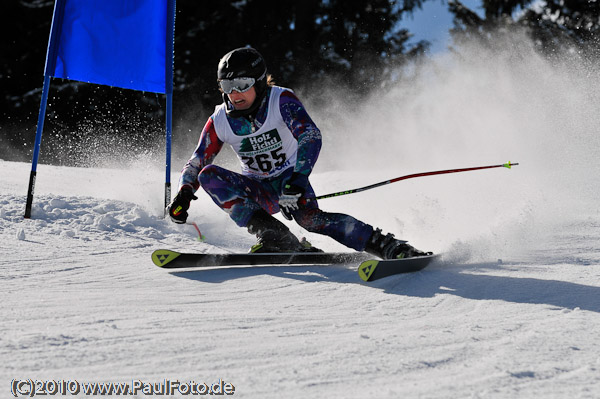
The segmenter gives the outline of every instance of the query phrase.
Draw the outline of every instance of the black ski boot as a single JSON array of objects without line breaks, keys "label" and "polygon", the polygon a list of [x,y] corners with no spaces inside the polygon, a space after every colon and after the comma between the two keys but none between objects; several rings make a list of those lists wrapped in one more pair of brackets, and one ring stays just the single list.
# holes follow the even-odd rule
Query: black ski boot
[{"label": "black ski boot", "polygon": [[424,252],[416,249],[410,245],[405,241],[395,239],[393,234],[382,235],[382,229],[375,229],[366,244],[365,251],[382,259],[397,259],[421,256],[430,255],[430,252]]},{"label": "black ski boot", "polygon": [[288,227],[262,209],[255,212],[247,226],[249,232],[256,235],[258,239],[257,243],[251,248],[249,252],[254,253],[273,253],[302,252],[307,251],[305,247],[290,231]]}]

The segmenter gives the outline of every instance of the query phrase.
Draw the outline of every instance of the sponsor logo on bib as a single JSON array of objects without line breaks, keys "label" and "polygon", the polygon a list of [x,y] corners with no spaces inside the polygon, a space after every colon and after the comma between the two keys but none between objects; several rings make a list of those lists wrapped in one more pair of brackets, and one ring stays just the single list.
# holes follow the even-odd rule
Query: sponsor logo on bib
[{"label": "sponsor logo on bib", "polygon": [[266,152],[281,146],[281,139],[278,130],[274,129],[256,136],[244,138],[241,143],[240,148],[240,153],[249,156],[255,155],[259,153]]}]

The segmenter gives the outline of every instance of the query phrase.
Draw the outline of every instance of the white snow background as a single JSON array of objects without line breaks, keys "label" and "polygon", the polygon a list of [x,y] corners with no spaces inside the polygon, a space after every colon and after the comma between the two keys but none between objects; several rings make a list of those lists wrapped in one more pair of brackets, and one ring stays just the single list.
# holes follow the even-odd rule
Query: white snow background
[{"label": "white snow background", "polygon": [[[446,54],[424,65],[411,80],[360,103],[348,103],[334,91],[324,92],[328,106],[311,108],[310,96],[301,96],[324,135],[324,147],[311,179],[318,195],[353,188],[408,174],[443,169],[520,162],[517,167],[412,179],[362,193],[320,201],[324,210],[349,213],[421,248],[443,254],[443,260],[418,273],[397,276],[363,284],[354,265],[323,267],[296,266],[167,271],[154,267],[149,254],[160,247],[193,252],[246,251],[255,238],[237,226],[202,192],[192,205],[190,220],[197,222],[208,241],[198,242],[192,225],[178,226],[162,218],[163,159],[138,159],[125,169],[39,166],[32,220],[23,219],[30,164],[0,161],[0,359],[0,397],[10,397],[10,380],[24,378],[108,382],[180,380],[212,383],[221,379],[234,385],[236,398],[293,398],[316,397],[365,398],[600,398],[600,257],[599,175],[600,82],[597,65],[578,58],[550,62],[535,55],[526,44],[512,44],[507,51],[492,53],[476,48],[469,59]],[[287,221],[292,230],[328,252],[346,249],[332,240],[303,231]],[[174,159],[174,183],[186,158]]]}]

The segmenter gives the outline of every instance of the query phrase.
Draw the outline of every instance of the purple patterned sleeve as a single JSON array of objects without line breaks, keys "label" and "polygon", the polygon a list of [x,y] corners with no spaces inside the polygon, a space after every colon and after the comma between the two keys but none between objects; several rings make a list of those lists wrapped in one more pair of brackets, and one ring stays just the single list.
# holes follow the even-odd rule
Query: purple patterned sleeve
[{"label": "purple patterned sleeve", "polygon": [[198,145],[195,150],[192,156],[183,168],[179,182],[179,188],[185,185],[191,187],[195,192],[199,187],[198,175],[204,167],[212,163],[217,154],[219,153],[224,143],[217,136],[212,117],[206,122],[201,134]]},{"label": "purple patterned sleeve", "polygon": [[285,90],[280,97],[280,111],[284,121],[298,142],[297,160],[294,171],[308,177],[312,170],[316,162],[319,155],[322,143],[322,139],[320,131],[310,117],[303,105],[293,92]]}]

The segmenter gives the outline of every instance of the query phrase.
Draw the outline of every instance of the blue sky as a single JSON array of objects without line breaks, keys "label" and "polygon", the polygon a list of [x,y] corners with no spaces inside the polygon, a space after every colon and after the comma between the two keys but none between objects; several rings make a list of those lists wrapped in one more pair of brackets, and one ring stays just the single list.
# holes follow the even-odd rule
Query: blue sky
[{"label": "blue sky", "polygon": [[[427,40],[432,43],[430,49],[431,53],[437,53],[444,52],[450,42],[448,31],[453,25],[452,20],[452,15],[448,12],[447,0],[429,0],[424,3],[422,9],[416,9],[412,17],[407,15],[401,22],[402,27],[406,28],[414,35],[410,42],[412,43],[421,40]],[[479,13],[481,12],[481,0],[462,0],[461,2],[470,9]]]}]

